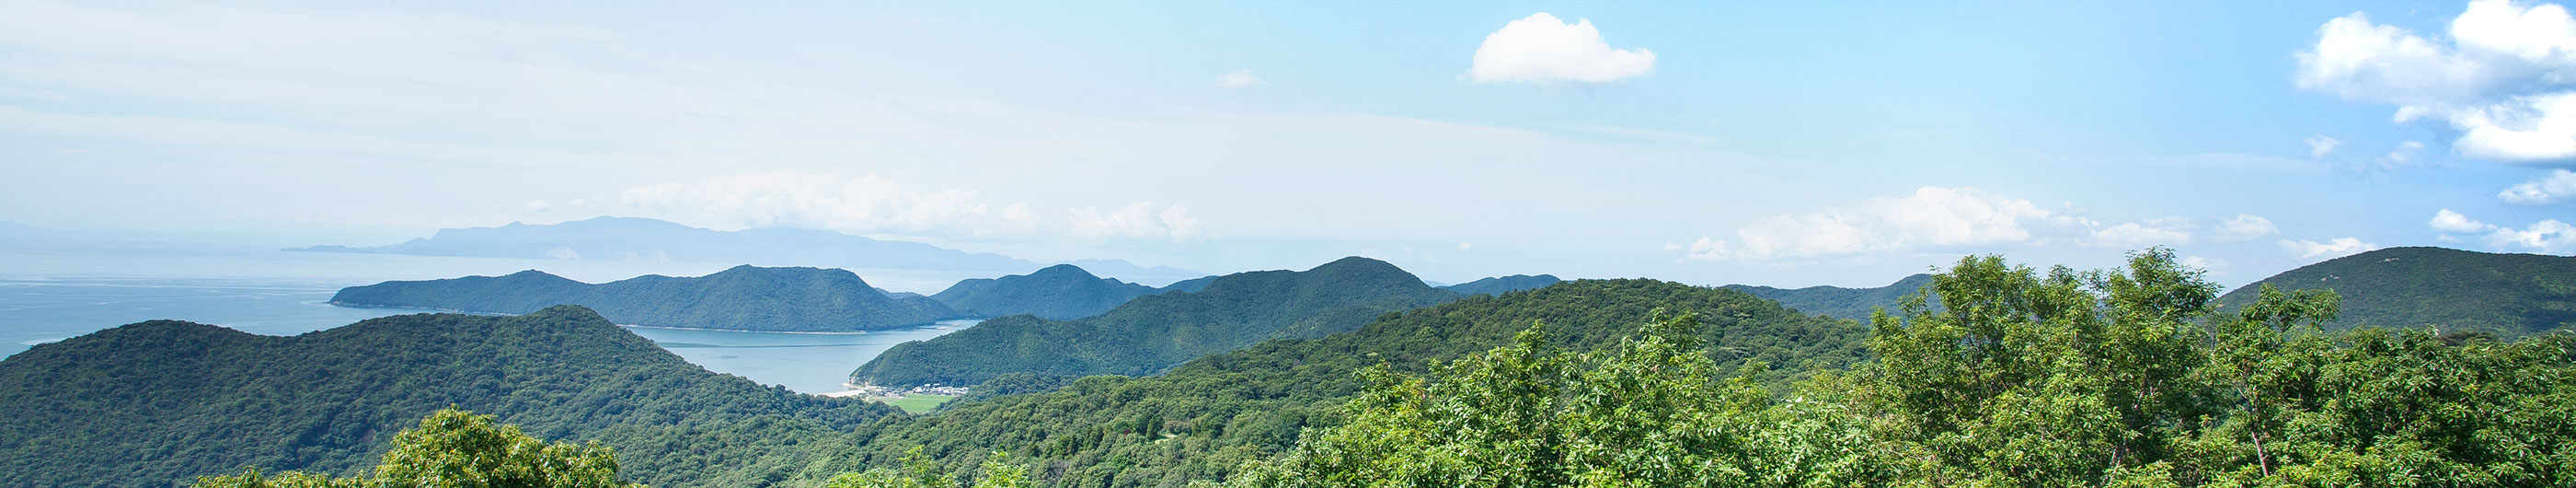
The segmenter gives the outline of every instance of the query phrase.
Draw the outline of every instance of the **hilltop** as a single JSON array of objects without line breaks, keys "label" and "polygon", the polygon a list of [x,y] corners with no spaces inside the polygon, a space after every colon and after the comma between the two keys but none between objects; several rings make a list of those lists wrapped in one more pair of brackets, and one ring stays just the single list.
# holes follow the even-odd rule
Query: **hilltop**
[{"label": "hilltop", "polygon": [[2576,327],[2576,257],[2523,254],[2501,254],[2431,247],[2400,247],[2365,252],[2296,268],[2239,288],[2220,297],[2224,307],[2240,307],[2255,300],[2266,283],[2284,290],[2332,289],[2341,297],[2342,311],[2329,328],[2434,326],[2445,332],[2485,332],[2509,338]]},{"label": "hilltop", "polygon": [[1060,264],[1025,275],[1004,276],[999,278],[964,280],[930,297],[966,316],[977,317],[996,317],[1021,314],[1028,314],[1047,319],[1067,320],[1095,315],[1107,311],[1136,297],[1156,293],[1156,288],[1096,276],[1073,264]]}]

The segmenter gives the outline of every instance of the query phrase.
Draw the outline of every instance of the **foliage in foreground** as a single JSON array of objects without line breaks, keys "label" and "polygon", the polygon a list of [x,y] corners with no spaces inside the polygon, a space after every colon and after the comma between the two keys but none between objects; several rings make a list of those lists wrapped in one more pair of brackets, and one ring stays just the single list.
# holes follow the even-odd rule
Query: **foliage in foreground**
[{"label": "foliage in foreground", "polygon": [[2318,326],[2337,310],[2332,292],[2265,292],[2257,303],[2230,314],[2214,313],[2215,286],[2159,248],[2134,255],[2127,269],[2092,272],[2052,269],[2046,275],[1990,257],[1966,258],[1894,314],[1876,314],[1870,346],[1879,360],[1844,373],[1817,375],[1781,398],[1766,395],[1743,375],[1728,376],[1696,349],[1690,316],[1657,320],[1613,349],[1571,353],[1551,347],[1544,327],[1532,327],[1512,345],[1448,363],[1417,377],[1373,368],[1366,393],[1347,404],[1348,424],[1309,431],[1285,458],[1253,464],[1229,481],[1237,486],[1786,486],[2174,487],[2189,486],[2568,486],[2576,481],[2576,338],[2562,333],[2503,343],[2484,336],[2367,329],[2329,336]]},{"label": "foliage in foreground", "polygon": [[395,437],[392,448],[370,475],[341,478],[295,470],[266,476],[254,468],[235,475],[199,477],[195,488],[483,488],[639,488],[644,485],[620,483],[617,479],[618,468],[613,449],[596,443],[576,444],[565,442],[549,443],[522,433],[519,427],[495,423],[493,416],[443,408],[423,419],[418,428],[403,431]]}]

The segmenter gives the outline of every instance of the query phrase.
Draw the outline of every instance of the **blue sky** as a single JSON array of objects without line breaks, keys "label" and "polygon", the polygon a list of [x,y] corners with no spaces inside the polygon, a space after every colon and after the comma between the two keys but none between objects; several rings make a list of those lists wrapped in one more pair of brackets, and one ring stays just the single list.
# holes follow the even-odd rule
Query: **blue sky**
[{"label": "blue sky", "polygon": [[2143,245],[2171,245],[2230,285],[2375,246],[2436,245],[2501,252],[2576,253],[2576,95],[2576,26],[2557,5],[2530,2],[2230,3],[1433,3],[785,4],[721,9],[682,4],[363,3],[0,3],[0,220],[47,227],[255,233],[285,244],[386,244],[448,227],[552,222],[606,215],[653,217],[713,228],[806,226],[1047,260],[1111,258],[1213,271],[1301,268],[1353,253],[1387,259],[1436,281],[1518,273],[1784,285],[1878,285],[1969,253],[2004,253],[2019,261],[2100,267]]}]

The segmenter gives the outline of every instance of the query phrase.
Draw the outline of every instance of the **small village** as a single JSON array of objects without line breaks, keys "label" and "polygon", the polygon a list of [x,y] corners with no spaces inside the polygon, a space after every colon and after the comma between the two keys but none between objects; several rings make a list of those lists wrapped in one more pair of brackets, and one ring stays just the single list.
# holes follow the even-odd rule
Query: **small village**
[{"label": "small village", "polygon": [[826,394],[825,396],[845,397],[854,396],[878,399],[898,399],[913,395],[932,395],[953,397],[966,394],[970,388],[959,386],[944,386],[943,384],[935,383],[904,389],[866,384],[857,384],[843,383],[848,391]]}]

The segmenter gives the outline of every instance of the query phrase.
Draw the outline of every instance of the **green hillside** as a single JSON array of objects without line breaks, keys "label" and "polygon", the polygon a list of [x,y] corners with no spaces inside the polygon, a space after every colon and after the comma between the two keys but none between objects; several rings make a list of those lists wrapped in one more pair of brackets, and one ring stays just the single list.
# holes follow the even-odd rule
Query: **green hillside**
[{"label": "green hillside", "polygon": [[165,487],[200,475],[229,474],[245,466],[343,473],[372,464],[392,435],[434,411],[451,406],[493,414],[542,438],[599,440],[618,449],[628,479],[660,486],[739,486],[797,466],[794,444],[894,413],[890,406],[808,396],[701,369],[580,307],[562,306],[513,317],[425,314],[381,318],[291,337],[259,336],[210,325],[166,320],[131,324],[33,348],[0,362],[0,423],[0,486],[101,487]]},{"label": "green hillside", "polygon": [[1100,315],[1065,322],[1024,315],[996,318],[938,338],[896,346],[855,371],[854,379],[881,385],[974,384],[1004,373],[1033,373],[1074,376],[1096,374],[1144,375],[1154,373],[1201,355],[1241,348],[1267,339],[1319,337],[1357,327],[1380,314],[1455,300],[1459,295],[1424,285],[1416,276],[1381,261],[1352,256],[1302,272],[1274,271],[1249,272],[1223,276],[1197,292],[1173,292],[1139,297]]},{"label": "green hillside", "polygon": [[1067,320],[1101,314],[1136,297],[1158,292],[1155,288],[1096,276],[1077,266],[1062,263],[1025,275],[1015,275],[996,278],[964,280],[930,297],[966,316],[975,317],[994,317],[1028,314],[1047,319]]},{"label": "green hillside", "polygon": [[816,477],[860,466],[894,466],[914,445],[958,470],[968,469],[994,450],[1009,451],[1014,459],[1052,467],[1041,473],[1052,486],[1099,487],[1174,486],[1191,480],[1218,479],[1244,461],[1276,456],[1296,442],[1300,429],[1338,424],[1340,405],[1365,386],[1357,371],[1381,363],[1417,373],[1427,361],[1455,359],[1511,343],[1514,334],[1541,321],[1567,350],[1605,348],[1647,321],[1655,309],[1699,315],[1708,325],[1702,330],[1711,358],[1730,367],[1755,358],[1775,366],[1758,376],[1781,388],[1815,368],[1840,368],[1866,357],[1865,326],[1795,314],[1767,301],[1738,292],[1649,280],[1583,280],[1502,296],[1475,296],[1436,306],[1388,314],[1354,330],[1317,339],[1274,340],[1236,351],[1208,355],[1152,377],[1093,376],[1050,392],[989,398],[955,405],[943,413],[902,422],[874,424],[856,433],[850,447],[838,448]]},{"label": "green hillside", "polygon": [[2430,247],[2403,247],[2377,250],[2303,266],[2236,289],[2219,299],[2223,307],[2241,307],[2255,300],[2262,285],[2269,284],[2286,291],[2331,289],[2342,297],[2342,313],[2326,326],[2335,329],[2362,327],[2435,327],[2445,332],[2484,332],[2510,338],[2576,326],[2576,257],[2523,254],[2500,254]]},{"label": "green hillside", "polygon": [[1441,287],[1462,294],[1475,295],[1497,295],[1509,292],[1539,288],[1555,284],[1564,280],[1552,275],[1543,274],[1539,275],[1515,275],[1485,278],[1459,284]]},{"label": "green hillside", "polygon": [[1900,299],[1931,282],[1931,274],[1915,274],[1887,286],[1872,288],[1847,288],[1828,286],[1818,286],[1790,289],[1748,285],[1727,285],[1723,288],[1734,289],[1779,302],[1784,306],[1808,314],[1862,321],[1869,320],[1874,310],[1884,307],[1892,313]]},{"label": "green hillside", "polygon": [[427,281],[394,281],[342,289],[331,302],[342,306],[419,308],[462,312],[519,314],[561,304],[585,305],[617,324],[756,331],[836,332],[880,330],[917,326],[960,315],[932,298],[890,296],[865,283],[860,277],[841,269],[739,266],[702,277],[682,278],[652,275],[593,285],[531,270],[498,277],[477,276]]}]

